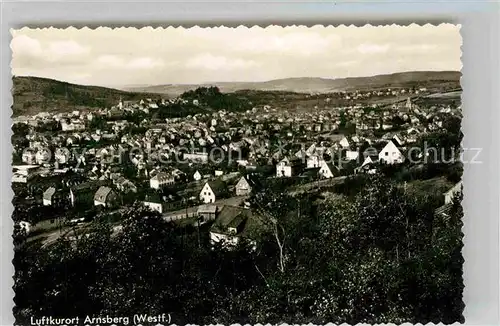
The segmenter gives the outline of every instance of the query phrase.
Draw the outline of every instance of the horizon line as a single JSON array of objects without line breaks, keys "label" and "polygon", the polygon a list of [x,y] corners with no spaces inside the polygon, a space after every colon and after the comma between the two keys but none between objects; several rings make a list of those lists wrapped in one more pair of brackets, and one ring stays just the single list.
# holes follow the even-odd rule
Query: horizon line
[{"label": "horizon line", "polygon": [[21,77],[46,79],[76,85],[110,88],[125,91],[123,88],[144,87],[167,86],[190,86],[203,85],[239,83],[241,84],[248,83],[263,83],[276,81],[290,79],[314,79],[331,80],[329,81],[337,80],[359,78],[366,78],[399,74],[419,72],[432,72],[436,73],[441,72],[454,72],[461,73],[461,70],[408,70],[406,71],[401,71],[369,75],[350,76],[342,77],[315,77],[311,76],[291,77],[286,77],[263,80],[245,81],[221,81],[182,83],[161,83],[153,84],[125,85],[97,84],[78,83],[65,80],[48,77],[32,75],[12,75],[12,78]]}]

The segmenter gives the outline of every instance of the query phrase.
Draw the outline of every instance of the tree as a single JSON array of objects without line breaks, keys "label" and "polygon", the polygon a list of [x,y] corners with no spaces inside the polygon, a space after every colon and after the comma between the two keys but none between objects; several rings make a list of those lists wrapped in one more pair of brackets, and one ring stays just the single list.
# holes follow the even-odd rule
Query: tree
[{"label": "tree", "polygon": [[448,215],[436,215],[432,204],[427,197],[407,193],[396,184],[381,176],[365,176],[357,185],[358,191],[340,199],[321,199],[311,194],[295,197],[288,196],[278,185],[270,184],[250,199],[253,208],[264,228],[248,235],[257,245],[242,239],[238,246],[230,250],[222,245],[209,243],[208,231],[210,225],[202,225],[200,241],[193,225],[180,226],[165,221],[160,215],[137,204],[120,212],[120,229],[103,217],[95,220],[89,228],[75,229],[51,245],[42,246],[35,241],[18,241],[13,262],[15,267],[15,310],[16,324],[28,323],[30,317],[46,316],[63,317],[147,313],[152,315],[168,311],[176,324],[251,323],[328,323],[438,322],[449,323],[462,320],[462,220],[461,195],[457,195]]}]

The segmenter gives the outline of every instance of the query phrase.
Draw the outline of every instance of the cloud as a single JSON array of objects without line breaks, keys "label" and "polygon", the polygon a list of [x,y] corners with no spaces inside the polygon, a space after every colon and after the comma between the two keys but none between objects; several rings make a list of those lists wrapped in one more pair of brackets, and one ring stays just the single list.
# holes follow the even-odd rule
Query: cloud
[{"label": "cloud", "polygon": [[89,47],[85,47],[76,42],[72,40],[67,40],[63,41],[56,41],[49,43],[48,48],[48,54],[56,57],[60,57],[78,55],[87,54],[91,51]]},{"label": "cloud", "polygon": [[21,35],[13,37],[11,44],[11,48],[15,56],[37,56],[41,55],[42,51],[41,45],[39,41],[26,35]]},{"label": "cloud", "polygon": [[101,55],[96,60],[98,64],[109,67],[122,67],[125,65],[125,61],[121,58],[115,55]]},{"label": "cloud", "polygon": [[142,57],[131,60],[127,65],[128,67],[132,69],[151,69],[163,66],[164,65],[163,61],[159,60],[160,59],[155,59],[148,57]]},{"label": "cloud", "polygon": [[241,41],[233,44],[233,50],[236,46],[238,51],[248,51],[256,53],[277,53],[291,55],[303,55],[307,56],[317,53],[323,53],[329,48],[338,44],[340,40],[334,34],[329,37],[325,37],[316,33],[308,32],[300,32],[298,33],[291,33],[283,35],[271,35],[267,34],[259,35],[255,35],[239,40]]},{"label": "cloud", "polygon": [[139,29],[135,28],[61,29],[34,29],[24,28],[12,31],[13,60],[11,65],[13,74],[50,77],[63,80],[85,80],[87,84],[104,85],[191,83],[222,81],[253,81],[305,76],[337,78],[416,70],[457,70],[461,69],[460,56],[461,39],[459,26],[449,24],[436,26],[410,26],[406,27],[390,26],[374,27],[334,26],[302,26],[236,27],[193,28]]},{"label": "cloud", "polygon": [[389,45],[385,45],[373,44],[368,43],[366,44],[362,44],[357,47],[358,52],[365,54],[386,53],[389,49]]},{"label": "cloud", "polygon": [[409,45],[403,45],[394,47],[394,49],[398,52],[410,53],[421,52],[425,52],[437,50],[439,48],[438,45],[434,44],[413,44]]},{"label": "cloud", "polygon": [[336,67],[348,67],[353,66],[359,63],[358,61],[354,60],[346,60],[348,61],[343,61],[335,63],[333,66]]},{"label": "cloud", "polygon": [[122,69],[141,70],[139,69],[146,70],[165,66],[162,60],[149,57],[142,57],[129,59],[127,60],[119,56],[115,55],[108,55],[102,55],[97,58],[96,62],[104,69],[109,68]]},{"label": "cloud", "polygon": [[28,35],[18,34],[14,34],[12,39],[11,46],[13,53],[12,67],[17,67],[39,69],[43,69],[49,65],[58,64],[59,66],[66,65],[85,65],[88,61],[88,57],[90,53],[90,46],[83,46],[77,42],[72,40],[57,40],[46,42]]},{"label": "cloud", "polygon": [[257,66],[256,62],[249,60],[245,60],[238,58],[228,58],[224,56],[217,56],[207,53],[192,57],[188,59],[185,65],[188,68],[194,69],[217,70],[224,70],[245,69],[255,67]]}]

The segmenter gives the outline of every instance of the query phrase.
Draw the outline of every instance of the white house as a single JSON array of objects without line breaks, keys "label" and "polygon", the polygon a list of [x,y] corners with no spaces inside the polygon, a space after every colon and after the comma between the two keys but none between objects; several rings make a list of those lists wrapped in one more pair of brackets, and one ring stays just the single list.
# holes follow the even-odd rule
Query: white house
[{"label": "white house", "polygon": [[57,190],[53,187],[49,187],[43,194],[43,205],[46,206],[51,206],[52,204],[52,199],[56,191]]},{"label": "white house", "polygon": [[209,156],[208,158],[208,153],[200,152],[196,152],[198,153],[184,153],[183,159],[190,161],[207,162],[208,162]]},{"label": "white house", "polygon": [[12,182],[17,183],[27,183],[30,178],[34,175],[34,173],[38,167],[37,165],[17,165],[19,166],[14,166],[12,167],[13,171]]},{"label": "white house", "polygon": [[225,184],[221,181],[217,180],[216,181],[212,181],[206,182],[201,191],[200,190],[199,198],[202,202],[207,204],[209,203],[213,203],[220,197],[223,192],[225,188]]},{"label": "white house", "polygon": [[202,179],[202,176],[198,170],[194,173],[193,178],[196,181],[198,181]]},{"label": "white house", "polygon": [[62,121],[61,122],[61,126],[63,131],[74,131],[83,130],[85,129],[85,125],[82,123],[76,120],[68,121],[64,120]]},{"label": "white house", "polygon": [[20,221],[19,223],[19,227],[25,231],[27,235],[29,232],[30,234],[30,230],[32,225],[28,222],[24,221]]},{"label": "white house", "polygon": [[350,160],[354,160],[358,159],[359,155],[359,152],[354,150],[347,150],[345,153],[347,159]]},{"label": "white house", "polygon": [[320,167],[319,174],[322,178],[326,178],[326,179],[335,177],[334,176],[334,174],[337,170],[337,169],[332,163],[328,163],[323,160],[320,163]]},{"label": "white house", "polygon": [[397,147],[392,141],[389,141],[385,146],[380,152],[378,156],[379,160],[380,161],[387,164],[392,164],[401,163],[404,161],[404,157],[400,150]]},{"label": "white house", "polygon": [[57,148],[55,151],[54,155],[55,161],[59,163],[60,164],[64,164],[68,162],[70,157],[70,155],[69,150],[68,150],[65,148]]},{"label": "white house", "polygon": [[276,164],[276,176],[279,177],[290,177],[299,173],[301,159],[297,158],[291,160],[286,157]]},{"label": "white house", "polygon": [[160,196],[146,196],[146,198],[143,203],[144,205],[153,211],[155,211],[161,214],[164,210],[164,205],[159,197]]},{"label": "white house", "polygon": [[339,142],[339,143],[342,148],[346,148],[346,149],[351,147],[351,145],[348,139],[344,136]]},{"label": "white house", "polygon": [[242,176],[238,182],[235,187],[236,196],[243,196],[251,194],[252,188],[250,184],[244,176]]},{"label": "white house", "polygon": [[11,181],[13,183],[27,183],[28,181],[28,176],[24,174],[18,172],[14,172]]},{"label": "white house", "polygon": [[373,166],[376,162],[376,157],[375,160],[370,156],[366,156],[365,160],[364,161],[361,166],[360,166],[355,169],[355,173],[358,173],[364,171],[369,174],[373,174],[376,173],[376,168],[373,167]]},{"label": "white house", "polygon": [[24,150],[22,154],[22,162],[26,163],[27,164],[35,164],[36,162],[36,150],[34,149],[29,148],[25,150]]},{"label": "white house", "polygon": [[321,159],[319,155],[313,154],[308,157],[306,161],[306,168],[315,168],[320,167],[320,163]]},{"label": "white house", "polygon": [[175,183],[175,179],[174,176],[168,173],[162,172],[160,172],[150,179],[150,188],[157,189],[159,189],[167,185],[171,185]]},{"label": "white house", "polygon": [[102,206],[106,207],[111,206],[115,203],[116,199],[116,195],[112,189],[108,187],[104,186],[101,186],[97,191],[95,194],[94,199],[94,205],[97,206]]},{"label": "white house", "polygon": [[461,192],[462,190],[463,182],[461,181],[456,184],[448,191],[444,194],[445,198],[445,204],[448,204],[452,202],[454,197],[456,194]]}]

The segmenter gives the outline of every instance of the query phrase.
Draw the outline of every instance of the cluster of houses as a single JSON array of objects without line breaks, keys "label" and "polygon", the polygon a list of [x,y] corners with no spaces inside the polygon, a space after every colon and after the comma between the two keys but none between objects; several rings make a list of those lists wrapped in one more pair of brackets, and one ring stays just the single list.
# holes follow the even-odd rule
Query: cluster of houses
[{"label": "cluster of houses", "polygon": [[[442,127],[444,119],[449,115],[459,114],[459,110],[445,105],[421,108],[408,99],[393,105],[365,107],[358,105],[340,108],[318,107],[313,110],[281,110],[268,105],[243,112],[229,112],[224,110],[156,121],[145,119],[138,124],[122,119],[124,112],[147,114],[161,104],[150,99],[133,102],[121,101],[115,106],[86,113],[78,111],[54,114],[40,113],[32,117],[19,117],[13,122],[35,127],[52,120],[60,124],[60,132],[49,133],[32,130],[26,136],[27,148],[14,147],[21,161],[13,167],[12,183],[29,185],[33,178],[61,178],[69,174],[78,174],[85,181],[69,185],[56,182],[48,183],[42,194],[42,204],[46,206],[95,206],[113,208],[138,200],[151,209],[162,214],[188,205],[200,205],[197,213],[202,221],[215,220],[211,236],[213,241],[224,238],[233,242],[259,222],[248,208],[216,204],[222,199],[229,197],[245,197],[258,190],[262,179],[304,177],[314,179],[330,179],[345,173],[347,163],[353,166],[353,173],[376,173],[378,164],[396,164],[404,161],[406,148],[417,140],[419,136]],[[367,92],[346,93],[342,95],[355,99],[373,96],[392,96],[404,94],[417,94],[426,90],[389,90],[377,93]],[[226,158],[224,168],[213,163],[213,153]],[[342,131],[346,127],[344,120],[356,128],[348,135]],[[94,128],[92,121],[99,118],[107,119],[104,124]],[[271,174],[258,173],[261,166],[271,167]],[[176,98],[161,103],[183,103],[188,100]],[[142,127],[134,133],[130,127]],[[368,146],[370,151],[359,149]]]}]

